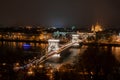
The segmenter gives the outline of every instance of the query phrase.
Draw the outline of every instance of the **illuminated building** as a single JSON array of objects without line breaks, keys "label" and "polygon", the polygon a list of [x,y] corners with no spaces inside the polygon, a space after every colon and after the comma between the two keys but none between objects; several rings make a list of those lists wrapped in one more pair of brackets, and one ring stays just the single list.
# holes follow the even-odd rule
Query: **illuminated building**
[{"label": "illuminated building", "polygon": [[97,22],[95,26],[93,25],[92,24],[91,31],[96,32],[103,31],[102,26]]},{"label": "illuminated building", "polygon": [[116,42],[120,42],[120,32],[119,35],[117,37]]}]

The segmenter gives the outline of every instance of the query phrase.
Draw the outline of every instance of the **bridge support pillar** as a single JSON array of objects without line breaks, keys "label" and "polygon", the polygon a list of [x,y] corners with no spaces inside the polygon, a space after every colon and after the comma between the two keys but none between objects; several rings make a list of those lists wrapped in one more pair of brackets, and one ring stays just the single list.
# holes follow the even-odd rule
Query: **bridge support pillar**
[{"label": "bridge support pillar", "polygon": [[[59,48],[59,44],[60,40],[58,39],[49,39],[48,42],[48,52],[55,51],[57,51]],[[54,54],[53,57],[60,57],[60,54]]]},{"label": "bridge support pillar", "polygon": [[[73,34],[72,37],[72,42],[73,44],[74,42],[73,46],[79,46],[79,35],[77,34]],[[75,41],[77,43],[74,43]]]}]

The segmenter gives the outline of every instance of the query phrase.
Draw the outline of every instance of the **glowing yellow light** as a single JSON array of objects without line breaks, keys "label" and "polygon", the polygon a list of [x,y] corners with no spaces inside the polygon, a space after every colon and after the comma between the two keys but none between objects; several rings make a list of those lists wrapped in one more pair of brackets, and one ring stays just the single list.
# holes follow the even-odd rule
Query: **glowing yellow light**
[{"label": "glowing yellow light", "polygon": [[39,68],[43,68],[43,65],[39,65]]},{"label": "glowing yellow light", "polygon": [[101,31],[103,30],[101,25],[98,24],[98,21],[94,27],[92,24],[91,31],[92,31],[96,32]]},{"label": "glowing yellow light", "polygon": [[37,66],[34,65],[31,67],[35,68]]},{"label": "glowing yellow light", "polygon": [[32,69],[30,68],[27,73],[29,76],[32,75],[34,75],[34,73]]},{"label": "glowing yellow light", "polygon": [[14,64],[17,66],[19,66],[19,63]]},{"label": "glowing yellow light", "polygon": [[50,73],[53,73],[53,70],[50,70]]},{"label": "glowing yellow light", "polygon": [[13,68],[16,72],[17,71],[21,68],[19,68],[20,64],[18,62],[16,63],[15,64]]}]

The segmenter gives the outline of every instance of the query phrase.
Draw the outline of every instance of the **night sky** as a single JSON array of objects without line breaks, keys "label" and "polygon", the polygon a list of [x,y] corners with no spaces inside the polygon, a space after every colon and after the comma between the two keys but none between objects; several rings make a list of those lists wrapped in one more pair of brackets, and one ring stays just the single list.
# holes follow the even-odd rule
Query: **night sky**
[{"label": "night sky", "polygon": [[17,24],[22,25],[32,25],[36,24],[41,25],[46,25],[59,27],[63,27],[67,25],[74,25],[82,27],[82,26],[95,24],[97,21],[102,24],[105,25],[111,26],[111,25],[115,26],[119,26],[120,24],[120,4],[119,0],[0,0],[0,24],[7,25],[13,25]]}]

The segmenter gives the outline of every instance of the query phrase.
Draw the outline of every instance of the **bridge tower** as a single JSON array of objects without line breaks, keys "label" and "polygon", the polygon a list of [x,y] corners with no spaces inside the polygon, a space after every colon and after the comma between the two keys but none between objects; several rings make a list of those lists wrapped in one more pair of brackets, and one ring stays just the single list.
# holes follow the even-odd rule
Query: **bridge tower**
[{"label": "bridge tower", "polygon": [[72,37],[72,43],[76,42],[76,43],[72,45],[74,46],[79,46],[79,40],[80,42],[79,37],[79,35],[77,34],[73,34]]},{"label": "bridge tower", "polygon": [[[58,39],[49,39],[48,42],[48,52],[55,51],[57,51],[59,48],[59,44],[60,40]],[[52,56],[56,57],[60,57],[60,54],[55,54]]]}]

